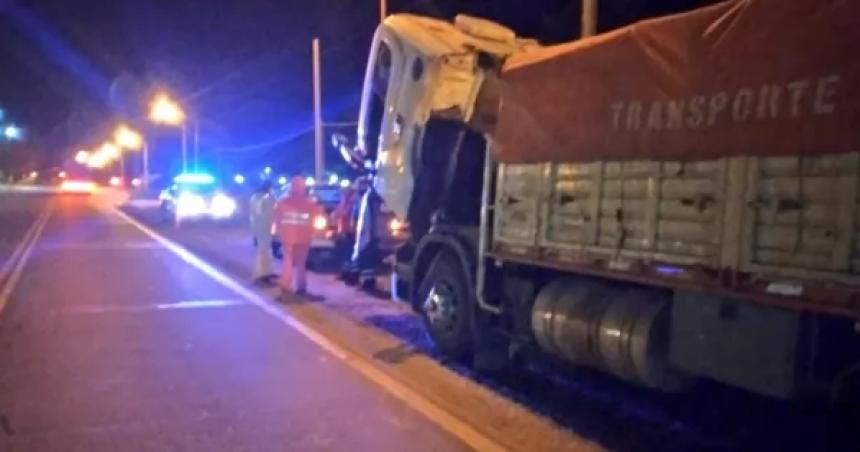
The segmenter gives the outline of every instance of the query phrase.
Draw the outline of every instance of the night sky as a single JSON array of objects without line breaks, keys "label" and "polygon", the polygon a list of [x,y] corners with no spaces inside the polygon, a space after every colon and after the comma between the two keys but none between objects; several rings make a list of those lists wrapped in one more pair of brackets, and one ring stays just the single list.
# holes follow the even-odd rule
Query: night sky
[{"label": "night sky", "polygon": [[[44,162],[70,155],[76,147],[95,145],[120,118],[144,128],[145,101],[154,91],[164,89],[180,99],[191,117],[199,121],[204,158],[213,160],[216,148],[228,165],[241,169],[265,160],[290,161],[309,169],[312,115],[310,42],[313,35],[322,38],[325,121],[355,121],[368,45],[378,19],[377,0],[0,0],[0,104],[12,118],[29,128],[30,145]],[[389,0],[389,13],[408,12],[448,18],[462,12],[498,20],[524,36],[536,37],[546,44],[574,39],[578,34],[580,0]],[[686,10],[714,0],[601,0],[600,31],[605,31],[645,17]],[[149,130],[163,155],[179,143],[174,130]]]}]

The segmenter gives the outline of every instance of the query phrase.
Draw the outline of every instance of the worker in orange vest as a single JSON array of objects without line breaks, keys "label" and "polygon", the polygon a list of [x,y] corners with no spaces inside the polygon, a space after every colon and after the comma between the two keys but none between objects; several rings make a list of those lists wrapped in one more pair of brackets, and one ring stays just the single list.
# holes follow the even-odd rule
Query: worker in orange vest
[{"label": "worker in orange vest", "polygon": [[298,295],[305,295],[307,290],[306,273],[306,264],[313,234],[313,222],[315,217],[321,213],[321,207],[308,195],[305,182],[301,177],[294,177],[291,183],[289,193],[279,200],[275,208],[275,219],[278,233],[281,239],[283,253],[283,268],[279,282],[280,287],[284,296],[291,291]]}]

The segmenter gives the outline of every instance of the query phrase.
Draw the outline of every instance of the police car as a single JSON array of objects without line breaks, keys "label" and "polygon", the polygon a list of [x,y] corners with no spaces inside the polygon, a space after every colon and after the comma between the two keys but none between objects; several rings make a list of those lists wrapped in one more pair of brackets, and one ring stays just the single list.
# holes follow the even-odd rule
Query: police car
[{"label": "police car", "polygon": [[165,220],[173,221],[177,224],[188,221],[206,219],[224,221],[235,218],[239,207],[236,200],[227,194],[217,185],[214,177],[208,174],[192,173],[184,173],[175,177],[172,185],[164,189],[159,196],[160,206]]}]

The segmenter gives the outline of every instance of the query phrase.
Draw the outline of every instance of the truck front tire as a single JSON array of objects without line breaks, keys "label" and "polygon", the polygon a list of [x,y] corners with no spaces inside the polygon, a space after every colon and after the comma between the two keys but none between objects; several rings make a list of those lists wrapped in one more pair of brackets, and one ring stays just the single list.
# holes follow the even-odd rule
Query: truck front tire
[{"label": "truck front tire", "polygon": [[473,350],[472,317],[472,294],[467,282],[465,272],[457,258],[448,252],[442,251],[432,261],[416,295],[424,323],[439,351],[446,357],[459,360],[467,357]]}]

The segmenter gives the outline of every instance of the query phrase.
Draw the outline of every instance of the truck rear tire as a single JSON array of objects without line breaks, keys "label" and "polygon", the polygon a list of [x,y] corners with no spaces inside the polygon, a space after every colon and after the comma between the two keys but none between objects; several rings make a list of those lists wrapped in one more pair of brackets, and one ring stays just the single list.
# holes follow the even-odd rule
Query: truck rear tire
[{"label": "truck rear tire", "polygon": [[467,283],[465,272],[457,258],[448,252],[442,251],[432,261],[416,295],[424,323],[439,351],[446,357],[459,360],[464,359],[470,355],[473,349],[472,314],[472,296]]}]

